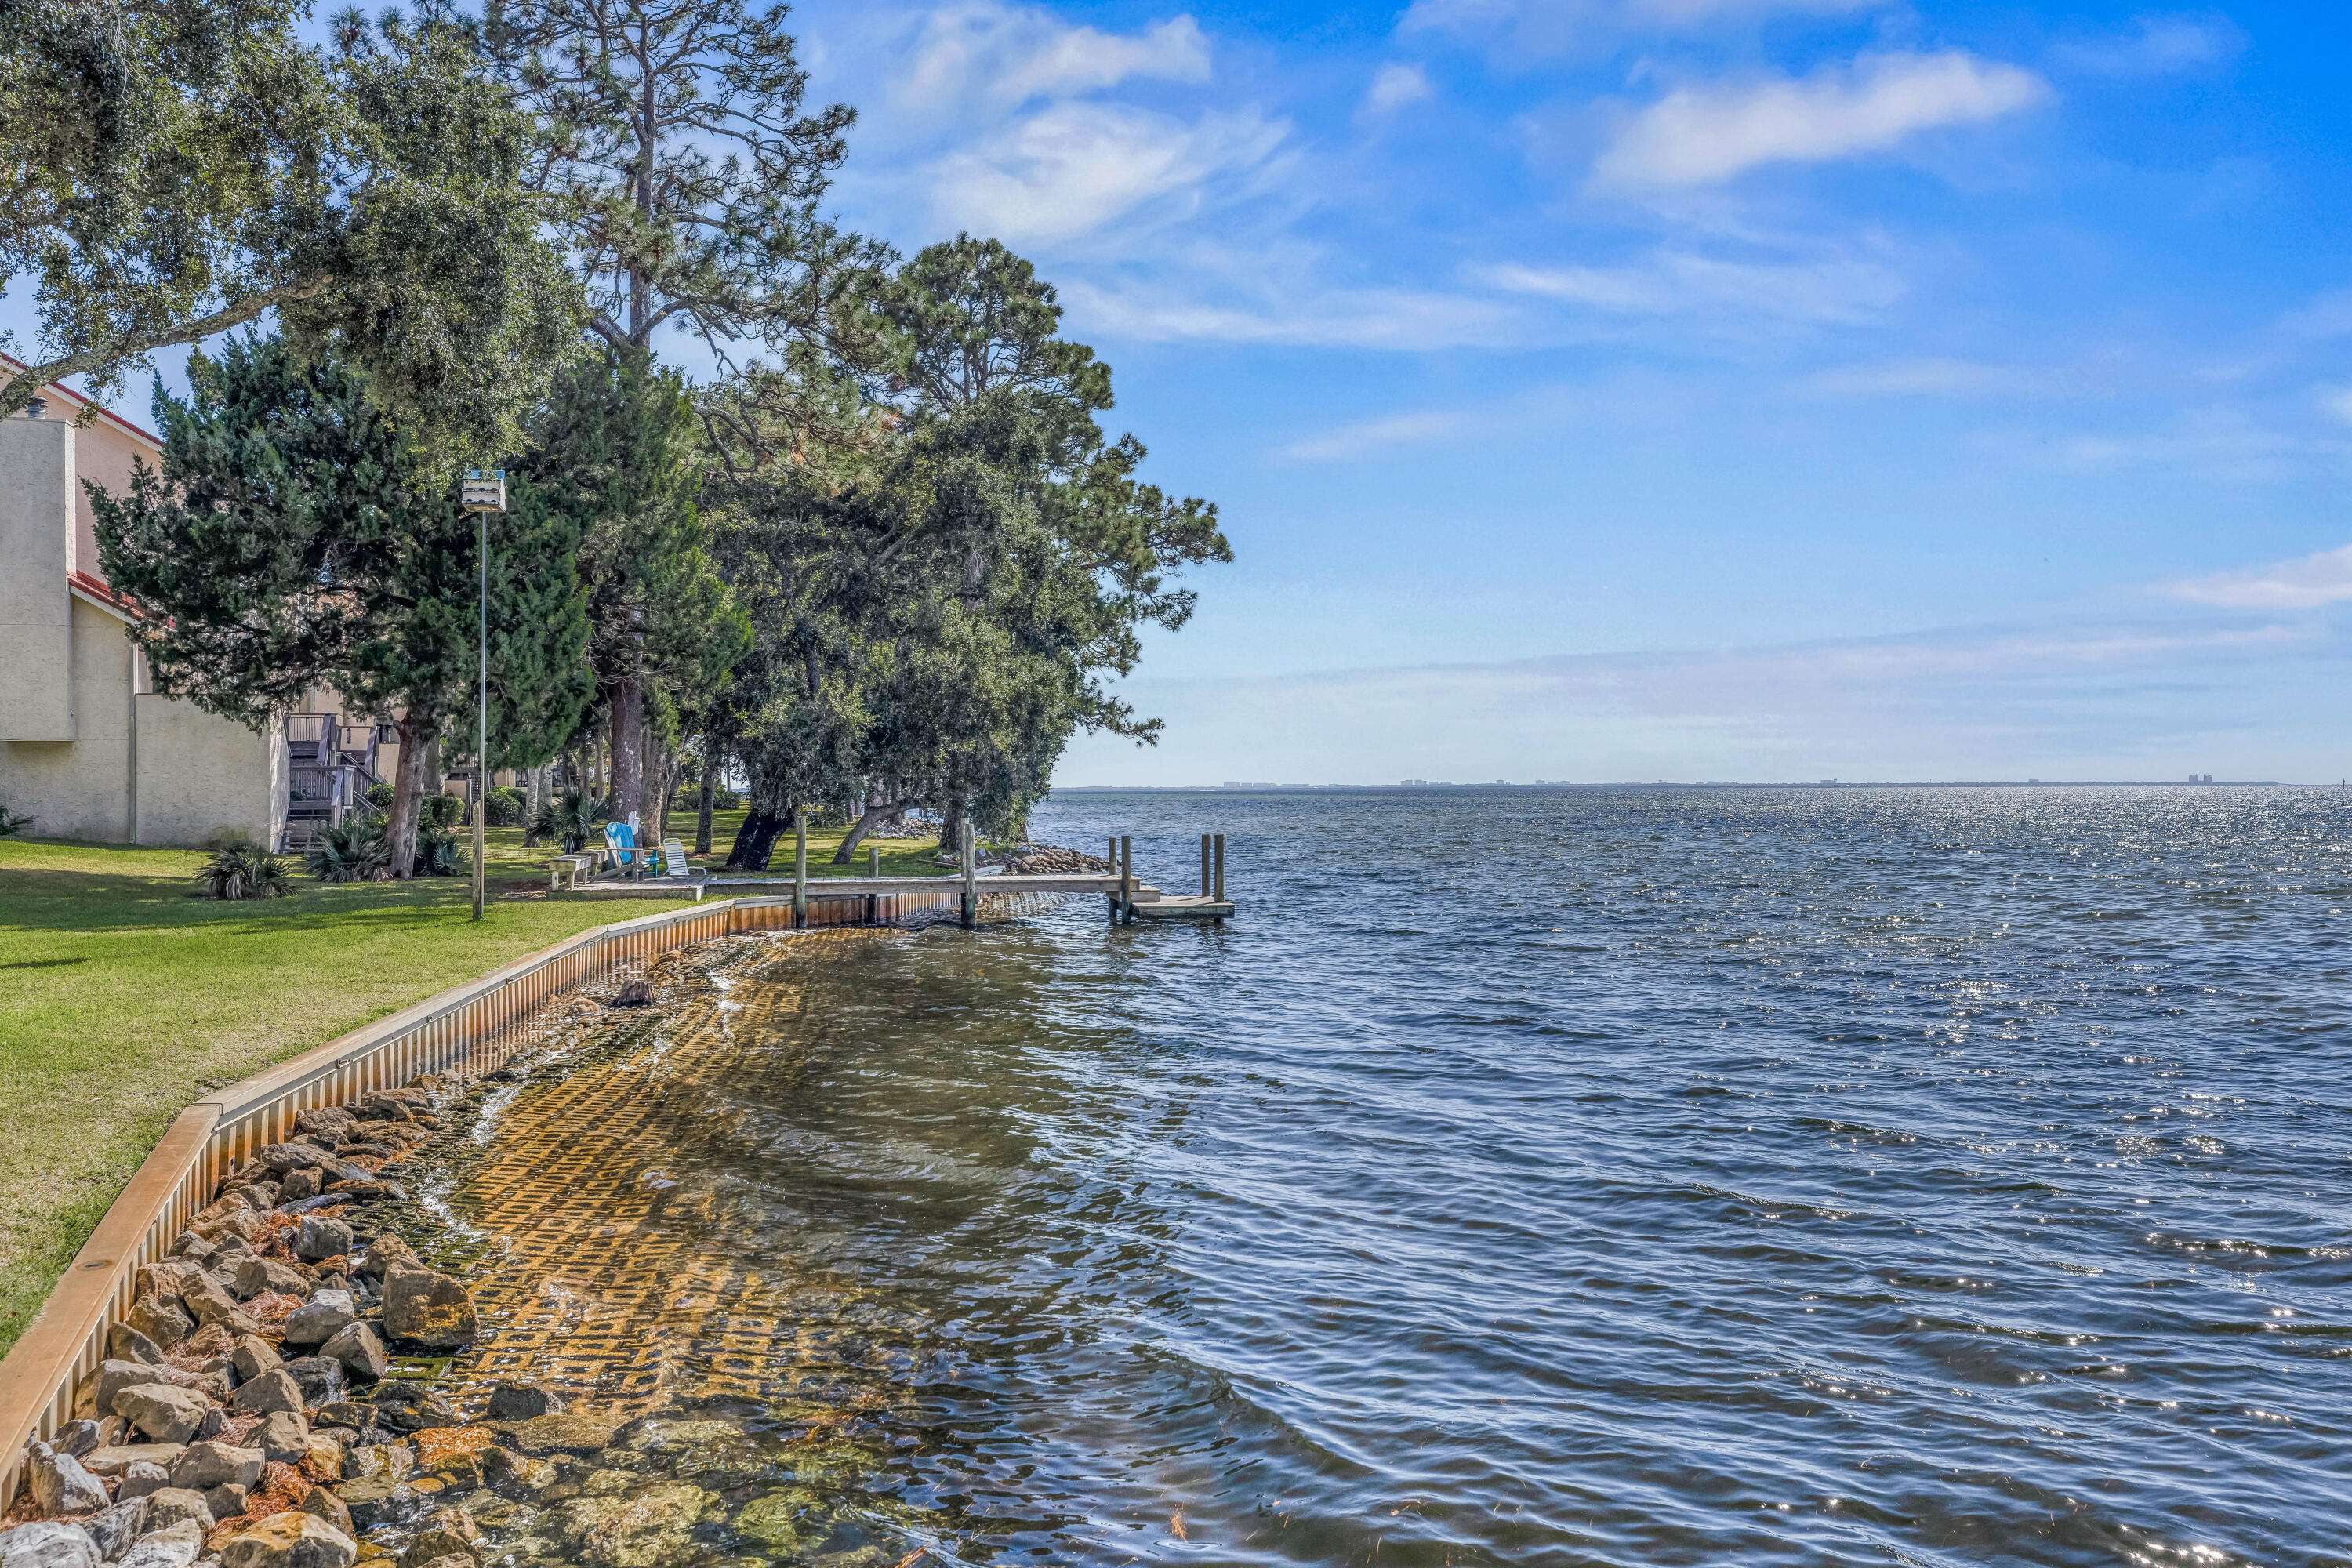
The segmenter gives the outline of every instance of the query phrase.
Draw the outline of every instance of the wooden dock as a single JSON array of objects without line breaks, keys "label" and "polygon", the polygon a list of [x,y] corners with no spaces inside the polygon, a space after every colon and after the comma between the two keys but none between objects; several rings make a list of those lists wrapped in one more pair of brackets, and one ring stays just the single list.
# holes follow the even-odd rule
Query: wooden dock
[{"label": "wooden dock", "polygon": [[[961,872],[935,877],[839,877],[806,875],[804,839],[796,848],[796,875],[721,874],[692,879],[593,881],[576,889],[586,897],[702,898],[789,892],[794,897],[797,923],[841,923],[853,913],[839,907],[853,900],[863,906],[864,921],[887,921],[886,908],[935,906],[941,895],[954,894],[965,924],[974,923],[982,898],[1031,895],[1103,895],[1114,924],[1179,920],[1224,921],[1237,912],[1224,888],[1224,835],[1202,835],[1201,893],[1172,895],[1134,878],[1130,836],[1110,839],[1111,874],[979,875],[977,865],[968,853]],[[822,919],[809,920],[811,905],[827,904]]]}]

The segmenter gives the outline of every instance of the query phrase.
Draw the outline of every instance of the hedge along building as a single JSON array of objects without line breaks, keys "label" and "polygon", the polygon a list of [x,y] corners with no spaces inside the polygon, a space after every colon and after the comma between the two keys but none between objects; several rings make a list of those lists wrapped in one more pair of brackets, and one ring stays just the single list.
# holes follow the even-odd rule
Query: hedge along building
[{"label": "hedge along building", "polygon": [[197,846],[220,830],[244,831],[277,847],[306,842],[315,825],[341,818],[377,776],[389,776],[393,750],[377,724],[346,722],[326,692],[258,732],[153,689],[145,659],[126,632],[138,608],[112,592],[101,574],[86,482],[127,494],[134,463],[162,468],[159,438],[66,388],[50,386],[23,417],[0,420],[0,806],[34,819],[30,831],[43,837],[157,846]]}]

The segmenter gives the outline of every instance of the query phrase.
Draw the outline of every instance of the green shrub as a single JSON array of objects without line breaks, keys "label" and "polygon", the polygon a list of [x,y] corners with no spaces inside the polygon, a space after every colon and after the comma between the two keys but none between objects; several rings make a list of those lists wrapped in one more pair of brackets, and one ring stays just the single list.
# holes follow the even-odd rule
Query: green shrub
[{"label": "green shrub", "polygon": [[318,880],[331,883],[385,880],[389,878],[391,858],[384,818],[368,814],[354,814],[323,830],[304,856],[305,869]]},{"label": "green shrub", "polygon": [[603,801],[583,802],[577,791],[566,791],[551,798],[533,819],[530,829],[536,836],[560,840],[564,853],[575,853],[587,840],[599,836],[600,827],[607,816]]},{"label": "green shrub", "polygon": [[36,819],[32,816],[14,814],[4,806],[0,806],[0,837],[12,837],[28,830],[34,824]]},{"label": "green shrub", "polygon": [[420,805],[419,825],[438,829],[449,829],[467,819],[467,805],[463,795],[452,792],[425,797]]},{"label": "green shrub", "polygon": [[523,820],[526,805],[525,794],[519,788],[509,786],[492,789],[487,797],[486,821],[488,825],[503,827],[520,826]]},{"label": "green shrub", "polygon": [[388,814],[393,805],[394,791],[394,785],[388,781],[380,781],[370,785],[364,795],[365,802],[379,812]]},{"label": "green shrub", "polygon": [[713,791],[714,809],[734,811],[741,806],[741,799],[737,791],[721,787]]},{"label": "green shrub", "polygon": [[248,837],[232,838],[215,850],[196,873],[196,880],[208,898],[224,900],[274,898],[291,891],[286,864]]},{"label": "green shrub", "polygon": [[460,852],[457,836],[445,828],[419,825],[411,876],[454,877],[469,871],[469,865]]}]

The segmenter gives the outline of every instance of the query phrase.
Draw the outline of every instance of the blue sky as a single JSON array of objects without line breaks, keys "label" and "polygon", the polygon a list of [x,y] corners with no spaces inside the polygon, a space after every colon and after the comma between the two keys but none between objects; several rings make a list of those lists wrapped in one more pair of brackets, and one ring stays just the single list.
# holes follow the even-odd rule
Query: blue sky
[{"label": "blue sky", "polygon": [[961,229],[1003,237],[1062,287],[1070,329],[1117,367],[1119,423],[1142,436],[1161,484],[1218,500],[1240,559],[1200,574],[1201,613],[1151,649],[1128,696],[1169,722],[1158,749],[1081,739],[1059,774],[1066,784],[1650,778],[2264,777],[2326,783],[2352,773],[2346,607],[2352,605],[2352,258],[2345,255],[2352,8],[1762,0],[1414,0],[1400,6],[807,3],[793,13],[817,94],[861,110],[835,206],[907,251]]}]

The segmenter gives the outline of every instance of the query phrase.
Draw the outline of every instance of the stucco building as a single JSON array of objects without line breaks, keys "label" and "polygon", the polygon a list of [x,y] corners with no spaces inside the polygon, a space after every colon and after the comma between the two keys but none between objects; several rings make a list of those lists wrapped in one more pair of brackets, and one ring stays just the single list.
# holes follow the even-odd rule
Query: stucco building
[{"label": "stucco building", "polygon": [[143,658],[124,630],[138,611],[109,588],[100,563],[85,482],[126,494],[134,461],[162,467],[157,437],[65,389],[51,387],[29,416],[0,420],[0,806],[33,817],[37,837],[158,846],[197,846],[220,830],[241,830],[277,847],[306,836],[309,824],[340,816],[381,767],[375,725],[349,723],[331,711],[285,716],[260,733],[152,689]]}]

